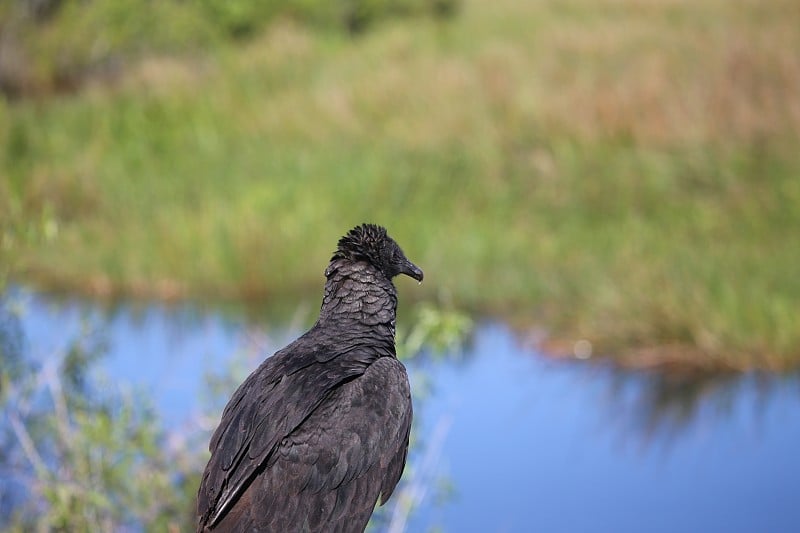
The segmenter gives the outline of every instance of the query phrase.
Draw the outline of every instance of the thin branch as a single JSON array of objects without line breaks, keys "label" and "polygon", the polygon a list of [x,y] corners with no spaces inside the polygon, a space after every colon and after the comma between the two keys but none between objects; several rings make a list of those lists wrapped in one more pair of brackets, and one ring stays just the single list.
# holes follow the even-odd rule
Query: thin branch
[{"label": "thin branch", "polygon": [[47,372],[46,383],[52,398],[56,415],[56,424],[62,441],[67,445],[73,442],[72,437],[72,432],[69,426],[69,415],[65,397],[63,392],[63,388],[58,373],[52,368]]},{"label": "thin branch", "polygon": [[430,482],[431,473],[438,463],[446,437],[452,424],[452,416],[445,415],[440,418],[435,427],[430,441],[414,478],[401,496],[403,496],[393,508],[390,522],[387,531],[389,533],[404,533],[410,512],[424,501]]},{"label": "thin branch", "polygon": [[13,430],[26,456],[34,468],[40,478],[42,478],[49,475],[49,471],[43,459],[36,449],[35,445],[27,430],[22,422],[18,417],[16,413],[8,412],[7,416]]}]

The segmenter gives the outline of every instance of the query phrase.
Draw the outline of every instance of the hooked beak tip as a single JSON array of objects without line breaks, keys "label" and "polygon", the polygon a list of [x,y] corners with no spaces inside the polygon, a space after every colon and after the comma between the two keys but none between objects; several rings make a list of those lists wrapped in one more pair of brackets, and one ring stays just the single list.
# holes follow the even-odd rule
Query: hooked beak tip
[{"label": "hooked beak tip", "polygon": [[407,268],[403,273],[416,280],[421,284],[423,280],[424,274],[422,270],[412,263],[409,262]]}]

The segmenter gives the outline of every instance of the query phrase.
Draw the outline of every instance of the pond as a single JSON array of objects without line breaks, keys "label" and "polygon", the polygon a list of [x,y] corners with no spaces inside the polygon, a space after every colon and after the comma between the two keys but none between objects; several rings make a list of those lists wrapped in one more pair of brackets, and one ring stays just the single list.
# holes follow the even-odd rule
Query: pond
[{"label": "pond", "polygon": [[[672,531],[800,531],[800,379],[796,376],[753,374],[688,378],[624,371],[597,362],[553,360],[540,355],[500,322],[480,322],[464,351],[441,358],[421,357],[407,363],[413,388],[426,391],[414,404],[420,445],[404,495],[415,503],[414,512],[385,526],[393,531],[497,532]],[[113,383],[127,383],[146,391],[169,427],[179,428],[201,412],[207,375],[235,358],[246,372],[301,332],[315,308],[276,323],[258,323],[192,307],[120,306],[109,312],[85,303],[59,302],[18,289],[13,298],[24,307],[21,323],[29,354],[44,360],[79,331],[83,322],[101,322],[109,352],[100,362],[100,370]]]}]

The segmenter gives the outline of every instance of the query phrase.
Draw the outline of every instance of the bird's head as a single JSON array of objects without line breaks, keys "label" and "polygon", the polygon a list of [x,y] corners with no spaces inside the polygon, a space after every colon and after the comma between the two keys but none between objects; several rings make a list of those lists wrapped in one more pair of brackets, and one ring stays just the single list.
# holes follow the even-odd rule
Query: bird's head
[{"label": "bird's head", "polygon": [[372,224],[362,224],[352,229],[339,240],[337,249],[331,260],[346,259],[353,261],[365,261],[379,270],[389,279],[404,273],[422,283],[423,277],[423,271],[408,260],[400,247],[387,233],[386,229],[380,226]]}]

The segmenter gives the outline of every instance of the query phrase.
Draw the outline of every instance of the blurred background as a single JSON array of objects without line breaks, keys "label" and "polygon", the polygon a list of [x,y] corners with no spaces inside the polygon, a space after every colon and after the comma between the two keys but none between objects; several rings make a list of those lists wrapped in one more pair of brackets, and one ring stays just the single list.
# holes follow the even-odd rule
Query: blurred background
[{"label": "blurred background", "polygon": [[793,0],[393,0],[163,0],[2,0],[0,12],[0,529],[12,531],[191,531],[194,499],[210,435],[232,390],[258,363],[313,324],[321,297],[323,271],[339,237],[361,221],[383,224],[426,275],[423,285],[400,279],[398,350],[409,370],[416,400],[412,450],[399,492],[373,518],[373,531],[798,531],[800,464],[800,240],[800,4]]}]

